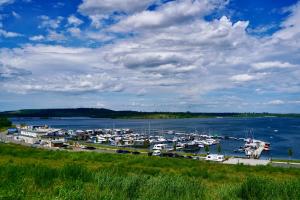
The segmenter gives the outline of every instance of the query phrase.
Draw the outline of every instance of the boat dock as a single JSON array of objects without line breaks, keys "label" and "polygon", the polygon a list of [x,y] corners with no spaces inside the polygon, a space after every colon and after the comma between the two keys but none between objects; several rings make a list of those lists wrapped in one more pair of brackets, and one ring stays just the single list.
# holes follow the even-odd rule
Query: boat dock
[{"label": "boat dock", "polygon": [[246,139],[245,150],[245,154],[250,158],[259,159],[263,151],[268,150],[269,150],[269,144],[263,141],[258,140],[248,139],[247,141]]},{"label": "boat dock", "polygon": [[253,156],[254,158],[258,158],[262,155],[261,154],[263,151],[265,147],[265,142],[260,142],[257,149],[253,152]]}]

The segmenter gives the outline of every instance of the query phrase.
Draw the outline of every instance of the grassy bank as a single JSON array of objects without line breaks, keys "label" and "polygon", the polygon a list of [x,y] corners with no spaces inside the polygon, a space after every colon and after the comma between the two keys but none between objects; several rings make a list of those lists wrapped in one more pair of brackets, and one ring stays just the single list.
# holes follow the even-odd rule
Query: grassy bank
[{"label": "grassy bank", "polygon": [[104,154],[88,152],[49,151],[8,144],[0,144],[0,199],[117,199],[240,199],[300,199],[300,170],[294,169],[273,168],[269,166],[263,167],[253,167],[238,165],[234,166],[217,164],[183,159],[149,157],[141,155],[130,155]]}]

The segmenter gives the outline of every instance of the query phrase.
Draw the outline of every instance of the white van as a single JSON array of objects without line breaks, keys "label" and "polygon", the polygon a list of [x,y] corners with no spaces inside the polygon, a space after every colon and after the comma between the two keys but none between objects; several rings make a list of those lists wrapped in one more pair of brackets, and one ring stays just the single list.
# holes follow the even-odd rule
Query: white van
[{"label": "white van", "polygon": [[153,150],[163,150],[167,148],[167,144],[155,144],[153,148]]},{"label": "white van", "polygon": [[211,154],[206,156],[205,160],[210,161],[223,162],[225,159],[224,155],[215,154]]}]

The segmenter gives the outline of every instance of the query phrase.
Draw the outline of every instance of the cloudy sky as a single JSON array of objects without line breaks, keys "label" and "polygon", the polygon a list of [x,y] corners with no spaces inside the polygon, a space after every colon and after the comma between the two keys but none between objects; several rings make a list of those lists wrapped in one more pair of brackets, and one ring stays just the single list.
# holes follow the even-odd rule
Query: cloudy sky
[{"label": "cloudy sky", "polygon": [[26,108],[102,107],[119,110],[160,111],[250,112],[300,112],[300,1],[292,0],[85,0],[0,0],[0,110],[12,110]]}]

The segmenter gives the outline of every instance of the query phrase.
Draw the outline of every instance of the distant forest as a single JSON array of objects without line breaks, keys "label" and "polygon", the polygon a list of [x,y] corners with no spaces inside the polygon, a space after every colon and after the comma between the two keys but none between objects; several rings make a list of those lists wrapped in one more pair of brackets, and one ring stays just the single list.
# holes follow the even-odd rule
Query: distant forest
[{"label": "distant forest", "polygon": [[0,117],[38,117],[42,118],[61,117],[80,117],[103,118],[113,118],[136,119],[163,119],[186,118],[204,118],[227,117],[300,117],[300,114],[286,114],[264,113],[203,113],[181,112],[149,112],[127,111],[115,111],[107,109],[99,108],[76,108],[74,109],[29,109],[13,111],[0,112]]}]

